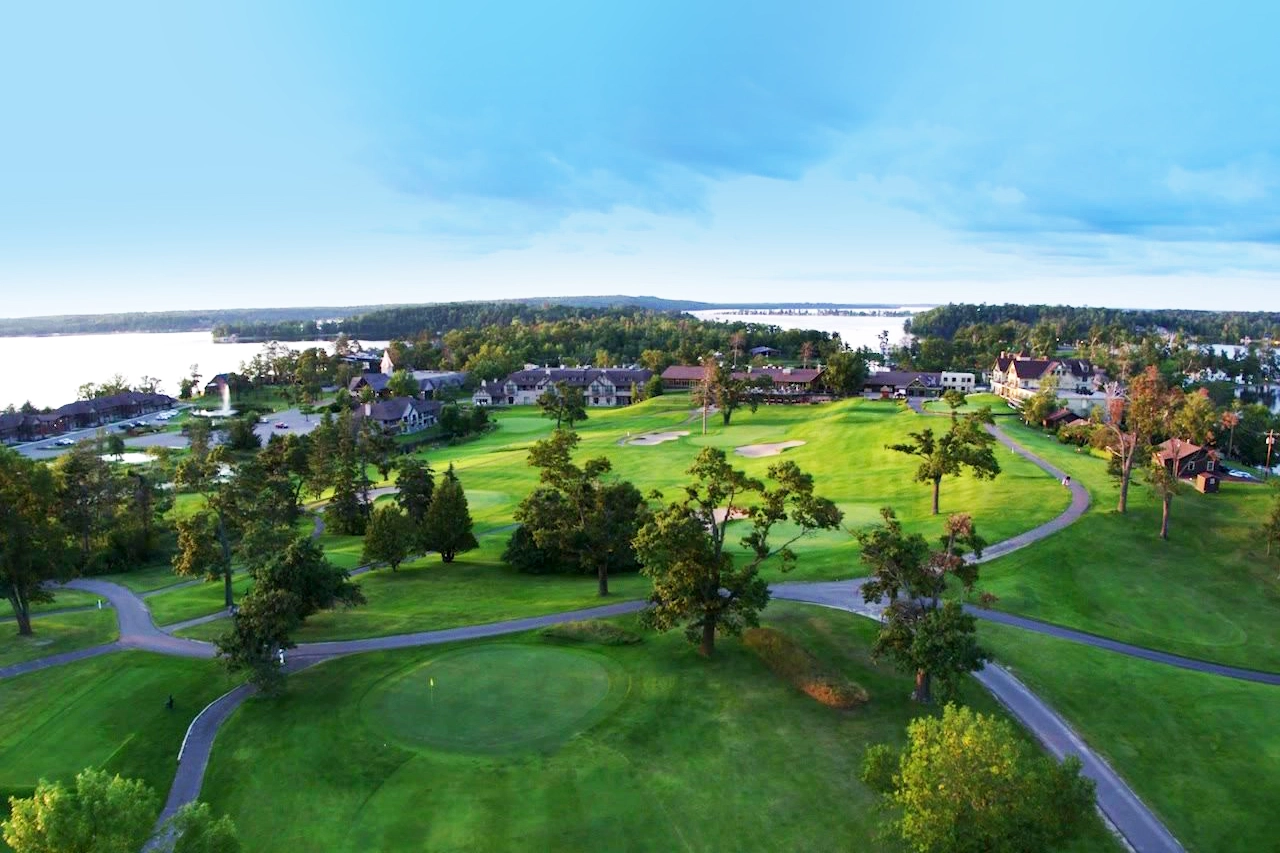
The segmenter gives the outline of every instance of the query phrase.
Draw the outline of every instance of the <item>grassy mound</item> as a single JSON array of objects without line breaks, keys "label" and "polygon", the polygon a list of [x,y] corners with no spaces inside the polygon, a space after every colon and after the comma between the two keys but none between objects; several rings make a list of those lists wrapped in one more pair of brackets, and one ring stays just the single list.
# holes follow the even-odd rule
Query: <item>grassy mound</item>
[{"label": "grassy mound", "polygon": [[563,623],[545,628],[539,632],[542,637],[550,639],[610,646],[621,646],[641,643],[644,639],[639,635],[610,623],[598,620],[583,620]]},{"label": "grassy mound", "polygon": [[610,702],[617,670],[611,660],[590,652],[513,644],[489,644],[452,651],[398,672],[368,692],[361,705],[367,722],[408,747],[428,747],[463,753],[497,754],[554,748],[607,715],[615,703]]},{"label": "grassy mound", "polygon": [[835,708],[852,709],[866,703],[869,698],[867,691],[859,685],[828,669],[802,646],[781,631],[768,627],[748,629],[743,635],[743,643],[778,675],[804,693],[822,704]]}]

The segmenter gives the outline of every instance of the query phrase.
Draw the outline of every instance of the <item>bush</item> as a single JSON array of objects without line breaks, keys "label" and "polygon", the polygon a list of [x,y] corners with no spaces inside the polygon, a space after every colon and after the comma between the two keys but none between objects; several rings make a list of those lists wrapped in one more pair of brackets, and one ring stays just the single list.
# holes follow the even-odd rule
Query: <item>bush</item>
[{"label": "bush", "polygon": [[612,624],[596,620],[568,622],[544,628],[540,633],[543,638],[576,642],[582,642],[608,646],[618,646],[638,644],[644,640],[641,636]]},{"label": "bush", "polygon": [[870,697],[865,689],[838,673],[827,670],[813,655],[786,634],[771,628],[753,628],[745,631],[742,636],[744,644],[778,675],[820,703],[834,708],[851,709],[866,703]]}]

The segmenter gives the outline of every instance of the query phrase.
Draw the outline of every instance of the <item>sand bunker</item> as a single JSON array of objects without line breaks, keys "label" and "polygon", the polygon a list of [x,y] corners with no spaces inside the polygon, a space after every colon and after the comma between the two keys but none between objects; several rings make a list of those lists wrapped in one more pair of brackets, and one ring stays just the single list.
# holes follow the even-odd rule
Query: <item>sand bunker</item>
[{"label": "sand bunker", "polygon": [[651,446],[658,445],[665,442],[678,440],[681,437],[689,435],[689,431],[674,431],[670,432],[649,433],[626,439],[625,443],[629,445],[640,446]]},{"label": "sand bunker", "polygon": [[803,445],[807,442],[796,440],[777,443],[749,445],[735,448],[735,453],[745,457],[756,458],[768,456],[779,455],[786,449]]},{"label": "sand bunker", "polygon": [[748,513],[744,510],[738,507],[733,507],[726,510],[725,508],[717,508],[713,509],[713,516],[714,520],[717,525],[724,523],[727,514],[729,521],[741,520],[748,517]]}]

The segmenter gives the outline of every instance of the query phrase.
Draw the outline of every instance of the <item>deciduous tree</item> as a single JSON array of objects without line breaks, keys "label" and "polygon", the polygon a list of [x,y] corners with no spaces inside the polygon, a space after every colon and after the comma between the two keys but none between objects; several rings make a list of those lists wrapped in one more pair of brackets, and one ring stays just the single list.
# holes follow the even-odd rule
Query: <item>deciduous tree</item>
[{"label": "deciduous tree", "polygon": [[148,838],[157,810],[156,796],[143,782],[110,775],[102,770],[88,768],[76,775],[73,791],[69,791],[61,782],[39,781],[33,796],[29,798],[10,797],[10,815],[3,825],[3,839],[15,853],[136,853]]},{"label": "deciduous tree", "polygon": [[47,466],[27,459],[8,449],[0,448],[0,589],[11,604],[19,635],[32,635],[30,608],[33,603],[53,601],[53,594],[45,582],[64,577],[71,567],[71,555],[65,546],[66,532],[59,520],[60,507],[55,480]]},{"label": "deciduous tree", "polygon": [[908,744],[895,762],[889,747],[872,748],[864,759],[863,780],[882,791],[896,811],[890,827],[916,853],[1019,853],[1057,849],[1079,833],[1091,817],[1094,804],[1094,783],[1080,774],[1081,762],[1072,755],[1060,765],[1051,758],[1036,753],[1008,722],[948,704],[941,717],[919,716],[908,725]]},{"label": "deciduous tree", "polygon": [[582,387],[570,386],[565,382],[561,381],[546,389],[536,402],[545,416],[555,420],[557,430],[564,426],[571,430],[575,422],[586,420],[588,416],[585,405],[585,398]]},{"label": "deciduous tree", "polygon": [[[603,478],[612,468],[606,456],[589,459],[580,467],[572,463],[572,453],[579,441],[577,433],[557,429],[550,438],[536,442],[528,457],[529,464],[540,468],[540,482],[545,485],[523,500],[515,515],[522,526],[513,537],[512,556],[529,567],[546,568],[551,556],[569,563],[578,570],[597,575],[599,596],[608,596],[608,579],[611,572],[637,567],[632,540],[648,515],[640,492],[628,482],[608,482]],[[531,538],[536,549],[528,549],[526,538]]]},{"label": "deciduous tree", "polygon": [[278,692],[283,686],[284,673],[278,657],[280,650],[295,647],[290,636],[311,614],[340,605],[353,606],[364,603],[365,599],[358,585],[351,581],[347,572],[335,566],[324,557],[323,549],[308,536],[294,540],[286,549],[252,571],[254,585],[243,600],[230,629],[217,642],[219,656],[223,657],[230,671],[248,671],[250,680],[266,693]]},{"label": "deciduous tree", "polygon": [[158,853],[240,853],[242,848],[234,824],[228,815],[215,817],[208,803],[194,802],[183,806],[167,821],[158,833],[158,843],[154,850]]},{"label": "deciduous tree", "polygon": [[906,533],[892,509],[881,510],[882,524],[855,534],[861,546],[861,559],[874,573],[862,586],[864,601],[888,603],[873,653],[890,657],[899,667],[915,673],[914,700],[923,703],[931,702],[935,679],[944,698],[953,697],[963,675],[981,668],[988,655],[977,646],[974,620],[955,601],[939,605],[948,575],[957,577],[968,591],[977,580],[977,565],[965,559],[966,553],[980,554],[983,543],[967,514],[950,515],[945,523],[941,549],[932,553],[923,535]]},{"label": "deciduous tree", "polygon": [[392,374],[387,383],[386,388],[393,397],[417,397],[420,391],[418,381],[407,370],[397,370]]},{"label": "deciduous tree", "polygon": [[983,428],[993,422],[989,407],[984,407],[977,412],[966,415],[954,421],[946,433],[936,436],[931,428],[909,433],[913,442],[889,445],[888,449],[920,457],[921,461],[915,475],[916,482],[926,482],[932,485],[932,514],[939,514],[940,483],[944,477],[958,475],[965,467],[978,479],[994,479],[1001,471],[993,450],[995,439]]},{"label": "deciduous tree", "polygon": [[[688,471],[695,481],[684,487],[684,496],[655,513],[637,534],[634,543],[644,574],[652,580],[654,588],[642,617],[647,625],[664,631],[683,624],[687,639],[698,644],[702,655],[713,655],[716,633],[739,634],[743,628],[758,625],[758,613],[769,601],[768,585],[759,576],[760,565],[776,556],[784,572],[792,568],[797,557],[791,546],[816,529],[837,528],[843,515],[830,500],[814,495],[812,478],[792,462],[776,464],[767,469],[772,488],[729,465],[723,449],[704,448]],[[749,554],[740,561],[725,549],[728,527],[733,517],[745,517],[751,526],[741,542]],[[769,542],[776,524],[789,522],[791,536],[777,546]],[[750,499],[751,507],[741,505]]]},{"label": "deciduous tree", "polygon": [[840,396],[852,396],[860,394],[867,378],[867,370],[866,361],[862,354],[846,350],[839,350],[828,355],[823,377],[823,381],[832,392]]}]

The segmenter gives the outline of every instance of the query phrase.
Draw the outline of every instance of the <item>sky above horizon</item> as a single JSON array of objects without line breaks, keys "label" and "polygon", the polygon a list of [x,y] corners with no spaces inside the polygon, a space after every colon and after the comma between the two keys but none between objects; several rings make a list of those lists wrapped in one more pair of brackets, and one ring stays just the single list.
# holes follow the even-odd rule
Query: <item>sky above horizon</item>
[{"label": "sky above horizon", "polygon": [[620,293],[709,301],[972,302],[1280,310],[1280,112],[1275,105],[1280,5],[1264,3],[1161,3],[859,2],[438,3],[230,2],[10,5],[0,28],[0,316],[139,310],[357,304]]}]

